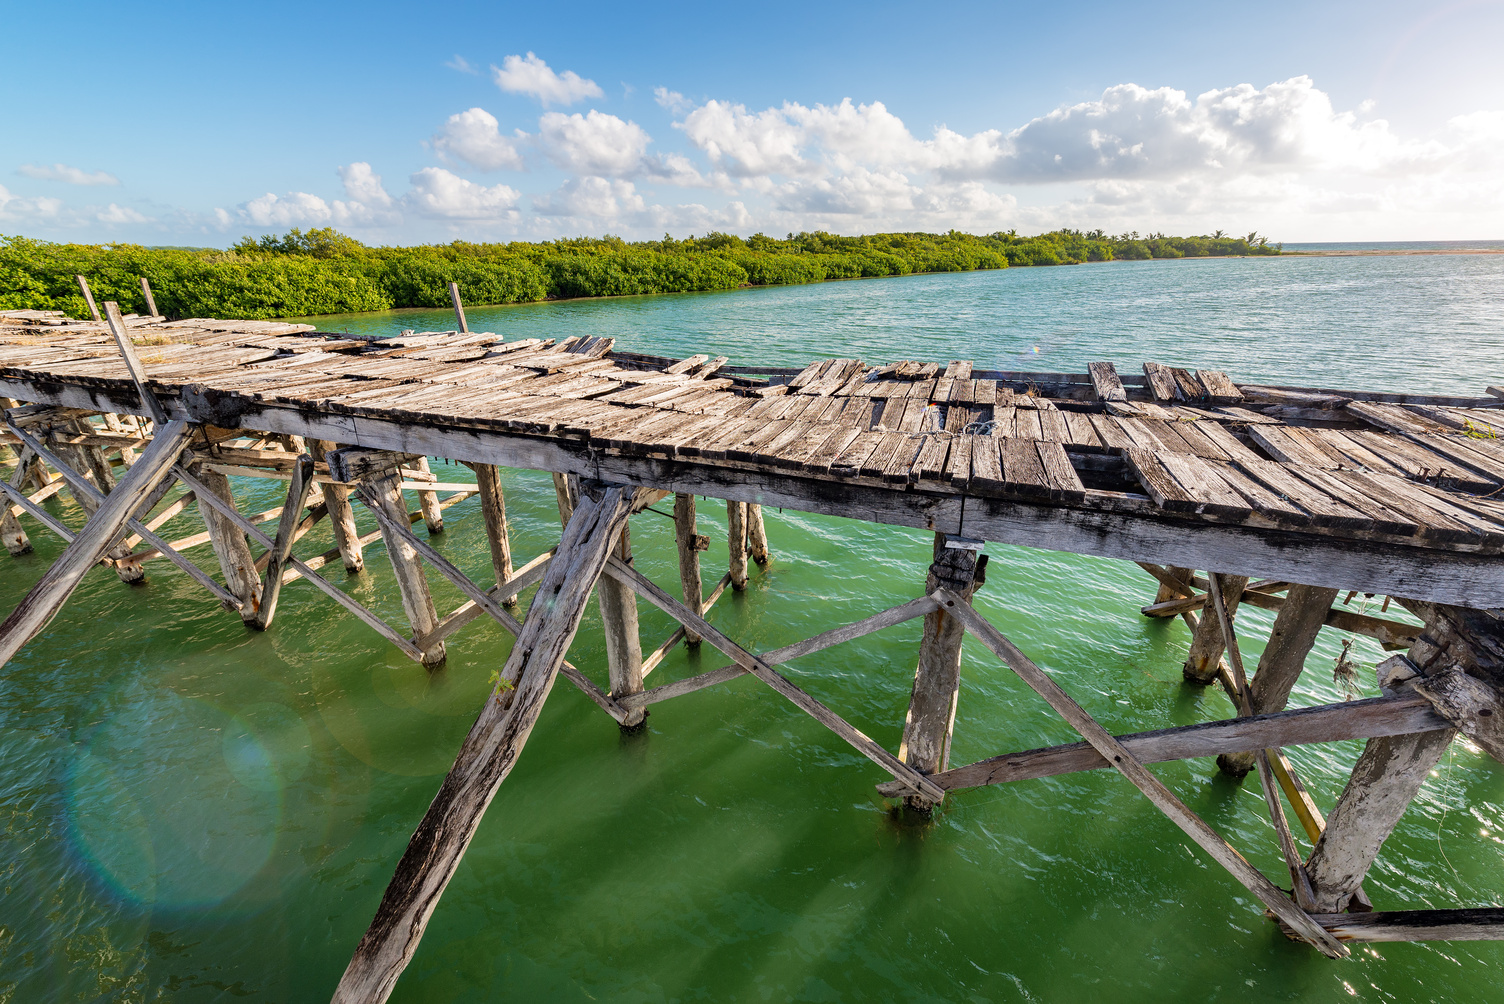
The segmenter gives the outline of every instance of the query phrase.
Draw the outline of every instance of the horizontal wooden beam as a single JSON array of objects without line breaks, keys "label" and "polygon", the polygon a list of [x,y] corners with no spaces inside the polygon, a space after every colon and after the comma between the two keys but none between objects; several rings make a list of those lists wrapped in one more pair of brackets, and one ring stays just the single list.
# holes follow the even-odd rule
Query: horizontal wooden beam
[{"label": "horizontal wooden beam", "polygon": [[[1261,749],[1426,732],[1451,727],[1420,694],[1408,694],[1312,707],[1114,737],[1141,762],[1153,763]],[[931,781],[948,790],[1024,780],[1112,766],[1089,743],[1079,742],[1005,754],[931,775]],[[879,785],[879,791],[887,795],[887,785]]]},{"label": "horizontal wooden beam", "polygon": [[1504,908],[1497,907],[1455,909],[1345,913],[1333,914],[1311,914],[1311,918],[1339,940],[1345,942],[1456,941],[1469,940],[1504,940]]},{"label": "horizontal wooden beam", "polygon": [[[673,491],[968,536],[1006,544],[1194,568],[1475,607],[1504,606],[1504,555],[1420,547],[1399,538],[1341,536],[1286,530],[1258,524],[1176,519],[1139,495],[1091,492],[1089,510],[1038,502],[945,494],[902,487],[769,473],[762,468],[613,455],[575,439],[526,435],[486,429],[409,423],[240,400],[224,402],[191,395],[161,398],[170,413],[221,426],[265,430],[354,444],[362,448],[558,472]],[[0,378],[0,395],[95,410],[138,413],[141,407],[128,387],[115,391],[62,383],[40,384]]]}]

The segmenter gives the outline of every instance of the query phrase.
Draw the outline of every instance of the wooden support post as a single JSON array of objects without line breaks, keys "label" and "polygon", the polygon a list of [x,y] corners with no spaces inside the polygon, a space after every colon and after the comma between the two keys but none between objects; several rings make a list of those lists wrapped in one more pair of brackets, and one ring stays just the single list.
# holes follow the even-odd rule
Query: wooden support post
[{"label": "wooden support post", "polygon": [[[93,482],[93,487],[106,496],[116,485],[112,471],[100,448],[86,445],[65,444],[57,441],[60,436],[77,436],[89,434],[93,429],[88,423],[80,419],[63,423],[49,430],[47,442],[52,451],[76,473]],[[101,503],[89,492],[69,482],[67,489],[81,508],[92,517]],[[144,570],[138,564],[114,564],[115,572],[122,582],[135,583],[144,579]],[[105,556],[113,562],[117,562],[129,553],[129,547],[122,540],[111,546]]]},{"label": "wooden support post", "polygon": [[567,526],[571,519],[578,495],[577,488],[577,480],[574,476],[553,471],[552,476],[561,526]]},{"label": "wooden support post", "polygon": [[80,274],[76,274],[75,279],[81,291],[89,310],[91,319],[99,322],[102,318],[86,278]]},{"label": "wooden support post", "polygon": [[153,316],[158,316],[159,314],[152,290],[146,277],[142,276],[139,281],[148,315]]},{"label": "wooden support post", "polygon": [[1174,588],[1167,582],[1160,579],[1155,599],[1155,603],[1192,596],[1191,584],[1194,573],[1192,569],[1175,566],[1167,566],[1164,570],[1171,579],[1185,584],[1183,589]]},{"label": "wooden support post", "polygon": [[459,287],[457,282],[450,281],[449,290],[457,322],[457,330],[461,333],[468,333],[469,329],[463,307]]},{"label": "wooden support post", "polygon": [[[340,557],[347,573],[354,574],[363,570],[363,556],[361,539],[349,500],[349,491],[343,484],[330,483],[321,485],[331,524],[331,528]],[[327,455],[338,447],[330,441],[314,439],[309,441],[310,452],[316,462],[327,462]]]},{"label": "wooden support post", "polygon": [[[504,495],[498,467],[488,464],[474,463],[469,465],[475,472],[496,582],[499,586],[513,577],[513,563]],[[508,607],[516,605],[518,596],[514,593],[501,597],[501,602]]]},{"label": "wooden support post", "polygon": [[[437,491],[418,491],[420,507],[427,530],[430,535],[442,532],[443,528],[443,518]],[[414,469],[430,475],[430,467],[426,457],[420,457],[413,465]]]},{"label": "wooden support post", "polygon": [[[1338,590],[1294,584],[1275,619],[1269,642],[1262,655],[1250,686],[1251,713],[1255,715],[1280,711],[1285,707],[1291,690],[1301,674],[1306,659],[1330,610]],[[1252,751],[1219,755],[1217,762],[1223,772],[1240,777],[1246,775],[1256,764]]]},{"label": "wooden support post", "polygon": [[[438,623],[438,617],[418,554],[407,542],[383,528],[383,537],[397,580],[403,604],[416,638],[422,638],[432,632]],[[394,468],[364,481],[359,494],[363,502],[374,509],[379,507],[393,523],[406,524],[407,512],[401,491],[398,471]],[[424,648],[421,663],[431,668],[440,665],[446,657],[445,642],[436,640]]]},{"label": "wooden support post", "polygon": [[[106,429],[112,432],[122,434],[130,434],[135,431],[127,428],[118,415],[104,411],[101,416]],[[128,468],[134,463],[136,455],[134,448],[122,445],[119,449],[122,464]]]},{"label": "wooden support post", "polygon": [[742,502],[727,501],[729,570],[732,588],[737,591],[745,590],[748,583],[746,514],[747,504]]},{"label": "wooden support post", "polygon": [[253,626],[262,631],[270,626],[274,617],[283,579],[283,572],[293,544],[300,517],[313,484],[314,460],[310,454],[302,454],[293,470],[286,500],[283,506],[273,547],[267,553],[268,558],[262,589],[261,602]]},{"label": "wooden support post", "polygon": [[20,555],[30,552],[34,548],[16,516],[11,512],[11,505],[8,500],[0,501],[0,538],[10,555]]},{"label": "wooden support post", "polygon": [[770,556],[761,505],[750,503],[746,507],[749,550],[751,558],[760,566],[767,566]]},{"label": "wooden support post", "polygon": [[557,557],[549,566],[523,627],[500,674],[500,680],[467,737],[453,767],[415,831],[375,914],[333,996],[334,1004],[378,1004],[386,1000],[416,950],[430,916],[476,830],[484,812],[516,762],[559,671],[597,579],[627,521],[631,493],[615,488],[608,490],[599,505],[583,498],[563,535]]},{"label": "wooden support post", "polygon": [[[643,691],[643,665],[636,595],[628,585],[612,577],[602,577],[596,588],[602,617],[608,664],[609,695],[615,700]],[[629,566],[632,561],[629,527],[624,526],[611,555]],[[634,729],[642,725],[647,715],[646,708],[636,708],[620,724],[623,729]]]},{"label": "wooden support post", "polygon": [[[202,517],[227,588],[239,601],[238,609],[243,621],[249,625],[255,623],[261,600],[261,583],[255,567],[256,563],[245,534],[240,528],[211,506],[196,493],[195,503]],[[230,508],[235,506],[229,479],[222,473],[209,469],[203,461],[197,461],[187,469],[211,493]]]},{"label": "wooden support post", "polygon": [[1306,866],[1314,887],[1316,909],[1327,913],[1345,910],[1384,842],[1455,736],[1455,730],[1447,729],[1416,734],[1369,739]]},{"label": "wooden support post", "polygon": [[[1218,668],[1225,646],[1221,628],[1216,617],[1206,616],[1201,619],[1196,629],[1183,670],[1184,679],[1188,682],[1202,685],[1209,684],[1217,678]],[[1247,576],[1219,575],[1224,600],[1229,617],[1234,614],[1249,580]]]},{"label": "wooden support post", "polygon": [[[700,565],[699,552],[708,546],[708,539],[697,533],[694,495],[680,493],[675,495],[674,514],[676,541],[683,598],[685,605],[694,610],[703,611],[703,588]],[[699,646],[701,637],[686,627],[684,631],[684,640],[687,646]]]},{"label": "wooden support post", "polygon": [[[965,626],[939,605],[926,615],[916,672],[898,758],[926,775],[948,769],[950,746],[959,694],[961,650]],[[978,556],[975,550],[946,547],[946,534],[935,534],[932,562],[927,573],[926,596],[943,587],[969,603],[977,585]],[[935,803],[921,795],[909,795],[905,801],[908,808],[927,814]]]},{"label": "wooden support post", "polygon": [[157,436],[114,492],[108,496],[70,544],[0,627],[0,666],[4,664],[51,621],[89,570],[121,536],[141,503],[168,476],[189,438],[189,428],[185,422],[173,422],[158,430]]}]

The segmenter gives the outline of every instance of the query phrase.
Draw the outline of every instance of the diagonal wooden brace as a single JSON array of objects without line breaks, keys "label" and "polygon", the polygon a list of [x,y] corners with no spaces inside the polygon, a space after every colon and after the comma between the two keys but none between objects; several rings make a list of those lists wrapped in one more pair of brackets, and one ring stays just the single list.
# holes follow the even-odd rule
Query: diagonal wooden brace
[{"label": "diagonal wooden brace", "polygon": [[89,570],[121,536],[141,501],[164,479],[170,476],[175,462],[191,436],[187,422],[173,422],[161,427],[149,446],[113,492],[103,499],[97,510],[64,551],[0,627],[0,665],[4,664],[51,621]]}]

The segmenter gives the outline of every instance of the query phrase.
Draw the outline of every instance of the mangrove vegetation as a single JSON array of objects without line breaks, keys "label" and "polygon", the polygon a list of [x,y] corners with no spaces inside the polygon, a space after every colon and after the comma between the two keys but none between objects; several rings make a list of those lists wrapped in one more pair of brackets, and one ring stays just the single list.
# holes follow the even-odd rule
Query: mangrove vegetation
[{"label": "mangrove vegetation", "polygon": [[116,300],[128,311],[145,312],[139,279],[149,280],[159,309],[171,317],[274,318],[414,307],[448,307],[447,283],[458,282],[466,304],[507,304],[559,298],[716,290],[842,279],[1138,259],[1279,254],[1281,248],[1256,234],[1182,237],[1061,230],[1025,238],[1012,231],[987,235],[894,233],[847,237],[822,232],[742,238],[725,233],[632,243],[616,237],[567,239],[549,242],[456,243],[410,247],[372,247],[329,228],[242,239],[227,250],[57,243],[0,234],[0,309],[49,309],[84,318],[88,311],[74,277],[85,275],[98,301]]}]

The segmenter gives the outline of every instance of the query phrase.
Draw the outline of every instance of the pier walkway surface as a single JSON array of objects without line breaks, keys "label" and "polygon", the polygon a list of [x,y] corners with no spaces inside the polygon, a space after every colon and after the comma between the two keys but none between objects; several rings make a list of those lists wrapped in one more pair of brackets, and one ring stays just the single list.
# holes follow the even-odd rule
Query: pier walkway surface
[{"label": "pier walkway surface", "polygon": [[[1504,910],[1373,911],[1361,882],[1389,832],[1458,731],[1499,759],[1504,753],[1504,439],[1504,389],[1469,397],[1249,384],[1218,371],[1145,363],[1134,373],[1102,361],[1077,374],[981,370],[966,362],[819,359],[796,369],[697,355],[678,360],[617,351],[605,337],[515,341],[464,330],[375,339],[319,332],[308,324],[123,316],[109,303],[103,321],[75,321],[44,311],[0,311],[0,397],[10,398],[3,438],[15,453],[0,530],[12,554],[29,549],[25,518],[71,543],[0,630],[0,662],[38,635],[88,569],[102,563],[134,582],[149,561],[170,559],[255,629],[269,628],[282,585],[305,579],[417,661],[437,666],[449,634],[488,616],[519,639],[450,774],[413,837],[335,999],[383,1000],[395,983],[489,801],[512,766],[555,679],[562,674],[626,729],[642,729],[649,705],[751,673],[831,729],[892,776],[879,790],[919,817],[957,789],[1110,766],[1119,771],[1262,902],[1290,935],[1338,957],[1348,941],[1504,937]],[[1186,681],[1226,687],[1240,718],[1114,738],[969,604],[985,578],[987,541],[1137,561],[1159,589],[1145,615],[1184,618],[1194,630]],[[934,565],[916,599],[775,652],[751,654],[706,620],[721,591],[746,587],[748,563],[768,561],[766,505],[935,531]],[[926,620],[901,750],[889,753],[779,673],[776,665],[919,616]],[[971,633],[1080,732],[1084,742],[949,766],[963,636]],[[1163,786],[1143,763],[1212,755],[1232,775],[1258,770],[1292,889],[1278,889]],[[1382,698],[1291,710],[1285,704],[1321,627],[1369,635],[1397,654],[1379,666]],[[514,569],[498,466],[552,472],[563,530],[558,547]],[[1318,811],[1280,747],[1358,738],[1369,742],[1329,819]],[[479,494],[497,582],[473,583],[414,530],[441,531],[444,508]],[[632,568],[628,517],[672,495],[681,577],[678,598]],[[319,571],[363,568],[362,546],[379,537],[384,540],[412,630],[388,625]],[[725,578],[704,594],[695,498],[725,500],[730,528]],[[601,604],[611,680],[602,688],[564,658],[591,595]],[[643,681],[672,646],[704,642],[728,654],[732,666],[648,690]],[[1279,611],[1258,667],[1243,666],[1234,619],[1242,603]],[[270,513],[241,514],[231,477],[286,480],[287,503]],[[682,625],[657,651],[643,655],[635,609],[641,596]],[[1422,623],[1356,613],[1333,601],[1353,591],[1390,598]],[[168,542],[154,530],[192,504],[203,514],[204,533]],[[440,617],[426,582],[431,569],[461,588],[468,603]],[[296,558],[292,545],[327,518],[338,546],[319,557]],[[90,514],[84,527],[67,527],[42,503],[65,490]],[[428,456],[469,465],[477,481],[447,484],[429,472]],[[350,501],[369,508],[381,530],[360,536]],[[219,580],[183,554],[211,545]],[[1284,811],[1286,802],[1315,850],[1301,854]],[[525,617],[519,597],[538,586]]]}]

